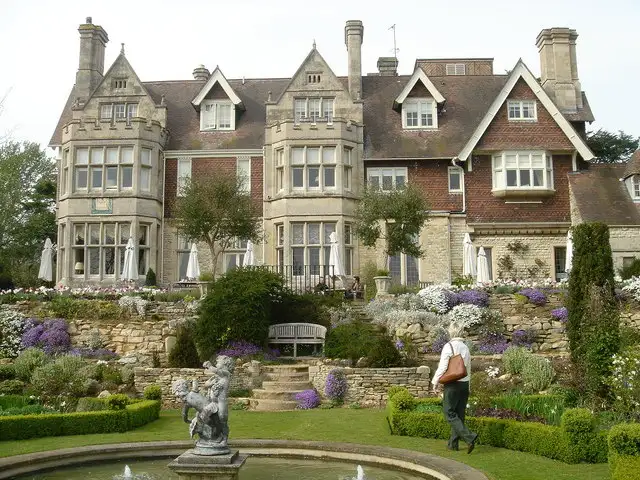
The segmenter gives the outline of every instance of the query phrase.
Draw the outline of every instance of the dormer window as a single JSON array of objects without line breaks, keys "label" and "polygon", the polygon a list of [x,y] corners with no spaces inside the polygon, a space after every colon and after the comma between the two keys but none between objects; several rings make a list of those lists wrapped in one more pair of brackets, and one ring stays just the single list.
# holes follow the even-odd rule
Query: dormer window
[{"label": "dormer window", "polygon": [[446,75],[465,75],[466,73],[466,65],[463,63],[454,63],[452,64],[446,64]]},{"label": "dormer window", "polygon": [[233,103],[230,101],[204,101],[201,105],[201,131],[212,130],[235,130],[235,109]]},{"label": "dormer window", "polygon": [[408,129],[414,129],[437,128],[437,108],[436,103],[432,99],[416,98],[408,98],[402,103],[403,119],[403,128]]},{"label": "dormer window", "polygon": [[508,120],[516,120],[533,121],[537,120],[536,102],[533,100],[510,100],[507,102],[508,108]]},{"label": "dormer window", "polygon": [[634,174],[632,186],[633,184],[633,193],[634,199],[639,200],[640,200],[640,175],[635,175]]},{"label": "dormer window", "polygon": [[334,99],[332,98],[314,97],[316,98],[296,98],[294,102],[294,115],[295,123],[310,122],[310,123],[323,122],[332,123],[334,114]]}]

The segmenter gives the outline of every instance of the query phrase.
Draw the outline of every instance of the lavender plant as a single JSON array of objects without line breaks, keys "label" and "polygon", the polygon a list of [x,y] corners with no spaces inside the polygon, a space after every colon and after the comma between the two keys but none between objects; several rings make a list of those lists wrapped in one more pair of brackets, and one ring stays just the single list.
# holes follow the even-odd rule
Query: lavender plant
[{"label": "lavender plant", "polygon": [[326,397],[331,400],[335,404],[343,404],[348,388],[347,378],[343,369],[334,369],[329,372],[326,379],[324,392]]}]

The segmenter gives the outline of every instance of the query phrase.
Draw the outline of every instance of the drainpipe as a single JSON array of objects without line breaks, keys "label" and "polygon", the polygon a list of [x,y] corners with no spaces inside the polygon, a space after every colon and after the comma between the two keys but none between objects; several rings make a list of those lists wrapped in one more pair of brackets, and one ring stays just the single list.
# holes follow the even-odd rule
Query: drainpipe
[{"label": "drainpipe", "polygon": [[263,180],[262,178],[263,186],[263,199],[261,203],[263,211],[262,212],[262,264],[264,267],[265,263],[266,244],[265,221],[264,213],[265,207],[266,185],[266,157],[265,155],[266,151],[266,147],[264,146],[262,147],[263,169]]},{"label": "drainpipe", "polygon": [[463,205],[462,209],[462,213],[466,213],[466,192],[464,168],[456,163],[457,162],[459,161],[458,157],[453,157],[451,161],[452,165],[461,169],[461,175],[462,197]]},{"label": "drainpipe", "polygon": [[572,171],[575,172],[578,170],[577,165],[577,150],[574,150],[572,156]]},{"label": "drainpipe", "polygon": [[163,151],[162,155],[163,159],[163,178],[162,199],[161,222],[160,245],[160,281],[163,282],[164,276],[164,237],[165,215],[165,204],[166,182],[166,157]]}]

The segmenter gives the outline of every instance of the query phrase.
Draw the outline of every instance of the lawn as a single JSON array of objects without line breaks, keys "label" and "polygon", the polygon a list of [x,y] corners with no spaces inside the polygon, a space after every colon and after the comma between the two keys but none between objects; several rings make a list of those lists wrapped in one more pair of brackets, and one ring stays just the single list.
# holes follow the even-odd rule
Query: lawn
[{"label": "lawn", "polygon": [[[318,410],[287,412],[230,411],[231,438],[263,438],[301,440],[336,441],[395,447],[430,453],[460,461],[483,471],[493,480],[603,480],[609,479],[607,464],[590,465],[586,464],[572,465],[524,453],[479,445],[470,456],[463,452],[453,452],[446,450],[444,441],[419,438],[394,436],[390,435],[383,410],[322,409]],[[177,411],[162,411],[160,419],[141,428],[124,433],[42,438],[29,440],[0,442],[0,457],[86,445],[100,444],[188,439],[187,425],[182,422]]]}]

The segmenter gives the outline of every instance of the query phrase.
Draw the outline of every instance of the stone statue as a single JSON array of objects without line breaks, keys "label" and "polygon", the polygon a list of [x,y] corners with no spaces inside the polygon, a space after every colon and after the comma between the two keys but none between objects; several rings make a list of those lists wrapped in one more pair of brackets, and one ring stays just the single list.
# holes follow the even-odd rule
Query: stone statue
[{"label": "stone statue", "polygon": [[[205,383],[206,395],[202,395],[198,390],[197,381],[194,380],[190,389],[187,380],[179,379],[172,383],[172,392],[183,402],[182,417],[185,422],[190,424],[190,434],[192,438],[197,433],[199,438],[195,446],[194,453],[198,455],[221,455],[229,453],[228,442],[228,394],[231,376],[234,368],[234,360],[230,357],[221,355],[217,357],[215,367],[208,361],[202,365],[211,376]],[[195,409],[197,413],[193,419],[189,420],[188,415],[191,408]]]}]

